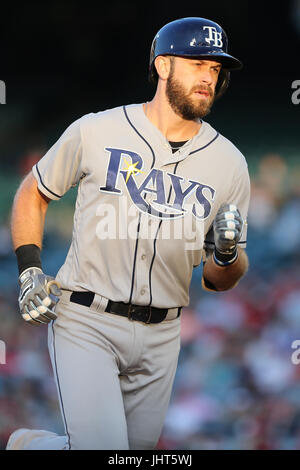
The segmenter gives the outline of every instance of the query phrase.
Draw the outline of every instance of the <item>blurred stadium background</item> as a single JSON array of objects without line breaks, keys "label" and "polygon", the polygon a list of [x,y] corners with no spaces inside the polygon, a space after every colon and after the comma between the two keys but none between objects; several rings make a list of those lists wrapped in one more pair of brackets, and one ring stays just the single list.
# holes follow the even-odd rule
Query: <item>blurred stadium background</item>
[{"label": "blurred stadium background", "polygon": [[[46,328],[34,328],[25,324],[19,317],[17,303],[17,267],[11,245],[9,229],[10,212],[15,191],[24,176],[71,122],[83,114],[133,102],[150,100],[154,91],[147,82],[147,66],[151,41],[156,31],[165,23],[184,16],[203,16],[219,22],[229,35],[230,51],[244,62],[244,70],[233,74],[228,92],[216,105],[206,120],[237,145],[247,158],[252,184],[247,251],[250,259],[250,270],[237,288],[225,293],[213,294],[200,290],[201,268],[195,269],[191,287],[191,303],[182,316],[182,348],[169,411],[158,448],[166,449],[300,449],[300,366],[292,363],[292,342],[300,338],[300,142],[299,138],[300,106],[292,104],[292,81],[299,79],[300,0],[281,2],[215,1],[210,5],[190,0],[188,7],[181,2],[152,1],[149,5],[115,0],[97,5],[88,1],[80,4],[53,1],[49,4],[26,2],[21,7],[1,5],[0,30],[1,57],[0,78],[6,82],[8,103],[0,107],[0,338],[6,345],[6,364],[0,364],[0,449],[4,448],[9,434],[18,427],[44,428],[61,433],[63,429],[58,409],[56,392],[47,350]],[[76,188],[59,201],[51,203],[47,219],[43,255],[44,270],[54,276],[62,263],[69,245]]]}]

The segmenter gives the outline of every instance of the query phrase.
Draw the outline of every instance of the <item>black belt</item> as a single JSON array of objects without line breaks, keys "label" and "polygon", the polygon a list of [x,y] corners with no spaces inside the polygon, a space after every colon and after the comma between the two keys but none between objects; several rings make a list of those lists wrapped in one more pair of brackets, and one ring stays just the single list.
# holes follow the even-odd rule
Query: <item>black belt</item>
[{"label": "black belt", "polygon": [[[128,318],[132,320],[140,321],[146,323],[159,323],[163,321],[166,317],[169,309],[161,309],[149,306],[143,306],[137,305],[121,302],[116,302],[109,300],[105,311],[109,313],[120,315]],[[70,297],[70,301],[78,304],[90,307],[95,297],[95,293],[91,292],[72,292]],[[181,313],[181,307],[178,308],[177,319]]]}]

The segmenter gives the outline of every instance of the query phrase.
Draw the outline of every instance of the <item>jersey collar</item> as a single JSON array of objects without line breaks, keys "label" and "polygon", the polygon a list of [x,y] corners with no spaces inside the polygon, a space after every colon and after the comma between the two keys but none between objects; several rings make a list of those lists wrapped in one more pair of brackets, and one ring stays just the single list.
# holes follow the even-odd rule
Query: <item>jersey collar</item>
[{"label": "jersey collar", "polygon": [[202,120],[202,124],[197,134],[193,138],[189,140],[174,154],[172,153],[172,149],[166,137],[161,132],[147,117],[144,112],[143,106],[144,102],[139,104],[129,105],[125,106],[128,119],[140,136],[142,138],[147,142],[148,146],[151,146],[155,154],[157,163],[161,166],[179,162],[186,158],[198,148],[199,148],[207,144],[211,138],[211,134],[208,130],[209,124]]}]

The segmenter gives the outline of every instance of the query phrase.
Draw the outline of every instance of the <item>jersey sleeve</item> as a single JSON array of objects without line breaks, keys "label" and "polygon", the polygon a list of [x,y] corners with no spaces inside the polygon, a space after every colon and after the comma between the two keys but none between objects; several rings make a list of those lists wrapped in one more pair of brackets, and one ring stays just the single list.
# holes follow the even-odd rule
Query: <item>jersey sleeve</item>
[{"label": "jersey sleeve", "polygon": [[69,189],[77,184],[83,174],[82,167],[82,146],[80,126],[80,118],[69,126],[57,141],[40,160],[37,164],[33,166],[32,171],[38,183],[39,190],[50,199],[57,200],[61,198]]},{"label": "jersey sleeve", "polygon": [[[246,248],[247,240],[247,218],[249,206],[250,196],[250,181],[247,164],[244,161],[243,164],[242,169],[238,177],[234,179],[227,201],[221,201],[236,205],[240,212],[243,220],[244,221],[240,240],[237,245],[242,248]],[[211,226],[205,238],[204,245],[205,250],[210,250],[214,249],[214,240],[213,227]]]}]

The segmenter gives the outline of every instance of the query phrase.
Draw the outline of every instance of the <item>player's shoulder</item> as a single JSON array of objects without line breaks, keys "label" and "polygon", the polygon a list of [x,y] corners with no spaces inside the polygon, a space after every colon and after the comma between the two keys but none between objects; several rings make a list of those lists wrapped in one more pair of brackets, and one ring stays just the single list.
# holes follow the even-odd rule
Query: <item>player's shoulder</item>
[{"label": "player's shoulder", "polygon": [[216,150],[224,162],[224,159],[226,159],[228,163],[234,163],[238,166],[246,166],[247,168],[247,163],[246,159],[244,155],[234,143],[217,130],[207,122],[202,122],[205,126],[205,132],[215,138],[214,143],[214,153]]},{"label": "player's shoulder", "polygon": [[79,120],[80,122],[85,124],[86,125],[92,125],[101,123],[110,122],[113,120],[119,119],[124,117],[124,108],[138,106],[133,104],[131,105],[122,105],[115,107],[98,111],[96,112],[91,112],[82,116]]}]

